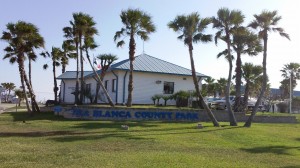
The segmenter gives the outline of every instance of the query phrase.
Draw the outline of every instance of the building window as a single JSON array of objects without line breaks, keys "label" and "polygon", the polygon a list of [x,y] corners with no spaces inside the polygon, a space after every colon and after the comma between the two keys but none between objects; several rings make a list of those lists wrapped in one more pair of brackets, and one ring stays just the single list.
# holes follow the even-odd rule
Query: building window
[{"label": "building window", "polygon": [[110,81],[106,80],[105,81],[104,86],[107,91],[108,91],[108,82]]},{"label": "building window", "polygon": [[112,82],[112,92],[116,92],[116,79],[113,79]]},{"label": "building window", "polygon": [[174,82],[164,82],[163,93],[166,94],[173,94],[174,92]]}]

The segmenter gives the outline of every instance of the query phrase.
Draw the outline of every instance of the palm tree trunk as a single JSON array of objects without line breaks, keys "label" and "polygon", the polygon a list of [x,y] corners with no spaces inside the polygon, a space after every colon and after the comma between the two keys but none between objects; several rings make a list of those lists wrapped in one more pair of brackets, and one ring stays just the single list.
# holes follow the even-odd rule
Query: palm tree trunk
[{"label": "palm tree trunk", "polygon": [[131,34],[129,46],[129,56],[130,64],[129,79],[128,88],[128,92],[127,107],[131,107],[132,105],[132,100],[133,84],[133,66],[135,50],[136,46],[134,37],[134,33],[132,32]]},{"label": "palm tree trunk", "polygon": [[244,125],[244,127],[251,127],[251,125],[258,109],[259,105],[261,102],[265,92],[267,84],[267,71],[266,67],[267,55],[267,45],[268,35],[265,31],[264,34],[265,34],[263,40],[264,44],[263,61],[263,79],[262,88],[256,103],[251,113],[251,114],[247,120]]},{"label": "palm tree trunk", "polygon": [[56,76],[56,70],[55,61],[53,58],[53,72],[54,86],[54,90],[53,88],[54,94],[54,99],[56,103],[57,101],[58,89],[57,85]]},{"label": "palm tree trunk", "polygon": [[39,114],[40,110],[40,109],[36,101],[36,97],[31,85],[30,84],[28,78],[27,80],[27,76],[25,72],[24,75],[25,84],[27,85],[27,88],[31,96],[31,98],[32,108],[33,112],[38,112]]},{"label": "palm tree trunk", "polygon": [[84,74],[84,70],[83,55],[82,40],[82,35],[79,35],[79,41],[80,57],[80,65],[81,69],[80,76],[80,89],[81,87],[80,91],[81,89],[80,94],[80,104],[84,103],[83,102],[84,97],[84,93],[83,95],[85,89]]},{"label": "palm tree trunk", "polygon": [[234,112],[240,112],[242,110],[241,99],[241,79],[242,75],[241,68],[242,63],[241,60],[241,53],[239,52],[237,52],[236,68],[235,73],[236,71],[236,78],[235,76],[236,83],[236,87],[235,85],[236,90],[234,108]]},{"label": "palm tree trunk", "polygon": [[193,80],[196,92],[198,99],[198,103],[199,107],[203,106],[207,113],[207,114],[213,123],[215,127],[219,127],[219,124],[217,120],[212,112],[208,106],[204,101],[203,97],[200,92],[199,87],[198,81],[196,76],[196,72],[194,64],[193,55],[193,51],[192,53],[193,47],[191,41],[189,44],[189,52],[191,65],[192,73]]},{"label": "palm tree trunk", "polygon": [[[25,98],[25,99],[27,110],[30,116],[31,114],[32,116],[32,110],[29,104],[28,99],[26,92],[25,84],[23,83],[25,83],[24,80],[24,75],[25,71],[24,69],[23,60],[20,60],[20,58],[18,58],[18,63],[20,76],[22,88]],[[19,55],[18,57],[20,57]]]},{"label": "palm tree trunk", "polygon": [[66,64],[62,64],[62,74],[65,73],[66,69]]},{"label": "palm tree trunk", "polygon": [[249,90],[250,90],[249,85],[250,81],[246,81],[245,91],[244,96],[243,103],[242,112],[246,112],[247,108],[248,108],[248,104]]},{"label": "palm tree trunk", "polygon": [[230,37],[228,32],[230,31],[226,30],[226,39],[227,43],[228,57],[229,67],[229,71],[225,93],[226,96],[225,97],[227,110],[229,115],[230,125],[231,126],[237,126],[237,122],[234,114],[232,110],[229,98],[230,93],[230,89],[232,74],[232,61],[230,47]]},{"label": "palm tree trunk", "polygon": [[32,87],[32,82],[31,78],[32,80],[31,75],[31,59],[30,58],[28,59],[29,65],[28,64],[29,71],[28,69],[29,81],[29,82]]},{"label": "palm tree trunk", "polygon": [[[32,88],[32,81],[31,78],[32,80],[31,75],[31,71],[32,67],[31,64],[31,60],[32,59],[28,58],[29,65],[28,66],[29,70],[28,71],[29,79],[29,83],[31,86]],[[32,100],[31,103],[32,109],[34,113],[36,110],[34,107],[33,101]],[[31,101],[32,99],[32,96],[30,92]]]},{"label": "palm tree trunk", "polygon": [[111,107],[114,107],[114,105],[111,98],[108,93],[104,86],[102,81],[96,71],[92,64],[88,53],[86,49],[86,51],[87,57],[90,65],[93,70],[93,71],[96,76],[98,80],[97,82],[99,83],[103,90],[108,100]]},{"label": "palm tree trunk", "polygon": [[78,42],[76,42],[76,57],[77,55],[76,62],[77,60],[76,64],[77,68],[76,69],[76,80],[75,95],[74,93],[75,97],[75,104],[78,104],[79,102],[79,98],[78,100],[79,96],[78,98],[79,92],[79,54],[78,50],[79,50],[78,46]]},{"label": "palm tree trunk", "polygon": [[[95,100],[94,98],[94,103],[97,103],[98,101],[98,97],[100,89],[100,85],[97,81],[96,91]],[[100,77],[100,80],[103,81],[105,74],[104,69],[102,69]]]},{"label": "palm tree trunk", "polygon": [[[94,102],[96,105],[98,101],[98,97],[100,89],[100,85],[97,81],[96,90],[96,92],[94,100]],[[102,79],[101,81],[103,81]],[[93,68],[93,67],[92,66],[92,68]]]}]

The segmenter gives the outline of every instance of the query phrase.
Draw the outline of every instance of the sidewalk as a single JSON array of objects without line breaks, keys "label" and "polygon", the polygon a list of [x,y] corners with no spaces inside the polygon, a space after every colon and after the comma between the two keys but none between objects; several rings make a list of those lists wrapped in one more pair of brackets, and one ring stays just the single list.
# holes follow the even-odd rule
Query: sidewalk
[{"label": "sidewalk", "polygon": [[0,114],[4,112],[5,110],[5,109],[13,107],[15,107],[15,104],[9,103],[1,103],[0,106]]}]

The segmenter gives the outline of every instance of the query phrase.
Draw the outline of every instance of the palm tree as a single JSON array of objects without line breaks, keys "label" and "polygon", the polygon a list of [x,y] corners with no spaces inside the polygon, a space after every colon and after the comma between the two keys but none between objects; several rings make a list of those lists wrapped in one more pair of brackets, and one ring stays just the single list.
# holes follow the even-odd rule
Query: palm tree
[{"label": "palm tree", "polygon": [[[282,73],[282,77],[284,77],[284,79],[281,83],[281,87],[284,91],[284,89],[289,92],[285,92],[289,94],[286,95],[293,93],[293,89],[297,86],[297,80],[299,80],[300,78],[300,73],[299,75],[300,69],[300,65],[299,63],[295,63],[291,62],[292,63],[287,64],[286,63],[281,71]],[[291,83],[292,87],[290,89],[290,85]]]},{"label": "palm tree", "polygon": [[[26,53],[32,52],[34,48],[37,48],[44,47],[44,41],[40,34],[39,34],[38,30],[36,26],[30,23],[27,23],[23,21],[19,21],[16,23],[8,23],[6,26],[8,30],[9,31],[4,31],[2,36],[1,39],[7,42],[9,45],[4,49],[6,53],[3,59],[9,59],[10,63],[14,63],[17,62],[18,64],[21,82],[24,94],[25,92],[26,94],[25,85],[26,83],[27,87],[27,88],[30,94],[32,103],[32,108],[33,112],[40,112],[40,110],[37,104],[35,97],[36,97],[31,85],[28,80],[27,75],[25,70],[24,61],[26,58]],[[26,97],[26,103],[27,109],[30,114],[33,114],[30,112],[32,112],[27,99]]]},{"label": "palm tree", "polygon": [[256,65],[256,66],[251,63],[244,63],[246,64],[242,65],[243,75],[243,77],[246,82],[245,86],[245,90],[243,102],[243,106],[241,110],[244,111],[246,110],[248,102],[249,94],[250,94],[250,90],[255,90],[254,87],[255,84],[261,84],[262,76],[262,66]]},{"label": "palm tree", "polygon": [[233,68],[232,62],[231,45],[232,41],[231,37],[233,32],[235,28],[239,27],[242,24],[244,20],[244,16],[242,15],[241,11],[235,10],[230,11],[228,8],[220,8],[217,13],[217,17],[213,17],[213,28],[216,28],[220,30],[216,33],[215,39],[215,43],[217,44],[217,40],[220,39],[226,42],[227,46],[227,57],[229,64],[229,72],[228,76],[226,92],[226,104],[229,115],[230,121],[230,125],[233,126],[237,126],[237,122],[234,115],[233,110],[232,112],[230,101],[229,102],[230,87],[232,76],[232,66]]},{"label": "palm tree", "polygon": [[217,80],[217,81],[216,85],[217,84],[216,88],[219,93],[220,98],[221,97],[224,97],[225,96],[225,92],[227,84],[227,82],[226,78],[219,78],[221,79]]},{"label": "palm tree", "polygon": [[16,87],[14,83],[8,82],[10,83],[1,83],[2,87],[7,90],[6,99],[5,97],[5,102],[8,102],[9,96],[12,90]]},{"label": "palm tree", "polygon": [[255,19],[248,26],[254,29],[259,29],[259,30],[258,34],[259,38],[263,40],[263,64],[262,62],[263,68],[263,80],[262,87],[261,91],[254,108],[250,116],[247,120],[244,125],[246,127],[251,127],[251,124],[256,114],[258,107],[261,102],[267,87],[267,66],[266,68],[267,62],[267,52],[268,32],[271,31],[278,32],[280,35],[290,40],[289,35],[285,33],[284,29],[280,27],[276,27],[276,26],[281,19],[281,18],[282,17],[277,15],[277,11],[269,12],[271,11],[264,11],[259,15],[254,15]]},{"label": "palm tree", "polygon": [[[149,38],[148,34],[155,32],[156,29],[153,23],[152,24],[151,16],[150,16],[144,12],[138,9],[129,9],[121,12],[120,16],[121,20],[124,25],[124,27],[119,31],[117,31],[114,37],[114,41],[116,42],[122,36],[126,36],[124,37],[130,36],[129,43],[129,51],[130,69],[129,74],[128,93],[127,106],[130,107],[132,106],[132,102],[133,82],[133,66],[135,51],[136,47],[135,36],[139,36],[143,41],[147,41]],[[117,47],[121,47],[125,44],[124,40],[120,40],[122,41],[117,42]]]},{"label": "palm tree", "polygon": [[[97,59],[101,60],[100,61],[101,69],[101,73],[100,78],[102,82],[104,78],[107,71],[113,62],[114,62],[118,59],[116,55],[110,54],[102,54],[98,56],[97,55]],[[97,103],[98,99],[99,89],[100,91],[100,85],[97,85],[96,91],[96,95],[94,101],[94,103]]]},{"label": "palm tree", "polygon": [[[84,73],[84,67],[83,60],[84,62],[83,53],[83,49],[84,37],[88,35],[88,36],[92,37],[95,34],[97,34],[97,29],[96,31],[95,24],[96,24],[93,20],[93,19],[90,15],[80,12],[78,13],[73,13],[74,23],[75,29],[75,33],[78,38],[80,55],[80,63],[81,67],[80,72],[80,81],[81,92],[85,90]],[[82,94],[80,94],[80,100],[79,98],[80,105],[83,101],[84,95]]]},{"label": "palm tree", "polygon": [[211,78],[212,77],[208,77],[203,80],[207,83],[207,92],[208,96],[212,96],[216,97],[216,91],[215,93],[216,88],[215,79]]},{"label": "palm tree", "polygon": [[[50,52],[44,52],[40,54],[45,57],[50,57],[52,60],[52,70],[53,74],[54,88],[53,87],[54,94],[54,98],[55,102],[58,102],[57,98],[58,96],[58,91],[59,89],[57,85],[56,74],[56,67],[59,66],[60,66],[60,61],[64,54],[62,50],[61,52],[61,49],[56,47],[52,47],[52,50],[50,54],[48,53]],[[43,68],[46,69],[48,68],[48,65],[46,64],[44,64]]]},{"label": "palm tree", "polygon": [[66,67],[68,64],[70,58],[72,59],[76,58],[76,53],[74,53],[76,49],[76,48],[73,43],[75,42],[71,40],[66,40],[64,41],[63,42],[62,46],[63,52],[63,56],[61,58],[62,72],[63,74],[66,70]]},{"label": "palm tree", "polygon": [[233,48],[236,53],[236,66],[235,73],[236,71],[235,78],[235,84],[236,82],[235,88],[236,92],[235,96],[234,111],[238,113],[241,109],[241,98],[242,70],[242,63],[241,56],[242,54],[246,54],[250,56],[254,56],[258,55],[258,53],[262,51],[262,49],[258,36],[248,30],[244,27],[240,27],[233,31],[232,49]]},{"label": "palm tree", "polygon": [[197,13],[190,13],[192,14],[186,16],[184,15],[179,15],[172,21],[168,23],[168,27],[172,29],[176,32],[183,33],[177,38],[184,41],[184,44],[188,46],[191,65],[193,81],[198,99],[198,104],[200,107],[203,106],[214,125],[215,126],[219,126],[219,124],[214,115],[211,111],[207,104],[205,102],[200,92],[199,85],[197,78],[196,73],[193,56],[193,42],[197,43],[198,42],[204,42],[204,43],[212,41],[211,36],[203,33],[204,31],[211,22],[211,18],[200,18],[199,14]]},{"label": "palm tree", "polygon": [[75,94],[75,104],[78,104],[79,102],[79,96],[78,98],[79,92],[79,38],[77,32],[76,34],[76,29],[77,29],[74,23],[74,21],[70,21],[71,26],[69,27],[65,27],[63,28],[64,36],[70,44],[73,44],[74,42],[76,53],[75,52],[76,62],[76,82],[74,96]]}]

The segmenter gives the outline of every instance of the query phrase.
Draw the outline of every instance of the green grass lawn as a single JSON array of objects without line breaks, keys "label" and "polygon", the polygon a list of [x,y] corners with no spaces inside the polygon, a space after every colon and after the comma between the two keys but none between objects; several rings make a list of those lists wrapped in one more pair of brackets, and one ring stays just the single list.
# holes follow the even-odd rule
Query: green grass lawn
[{"label": "green grass lawn", "polygon": [[[8,112],[0,115],[0,167],[119,167],[128,167],[132,168],[139,167],[228,167],[272,167],[293,168],[300,167],[300,124],[272,124],[254,123],[251,128],[237,127],[231,127],[226,123],[221,123],[222,127],[217,128],[213,127],[211,123],[201,123],[205,126],[202,130],[196,128],[197,123],[186,123],[147,121],[142,122],[108,121],[100,121],[66,120],[51,113],[42,113],[29,118],[26,112]],[[130,126],[129,130],[122,130],[120,126],[126,124]],[[244,123],[238,123],[242,126]]]}]

